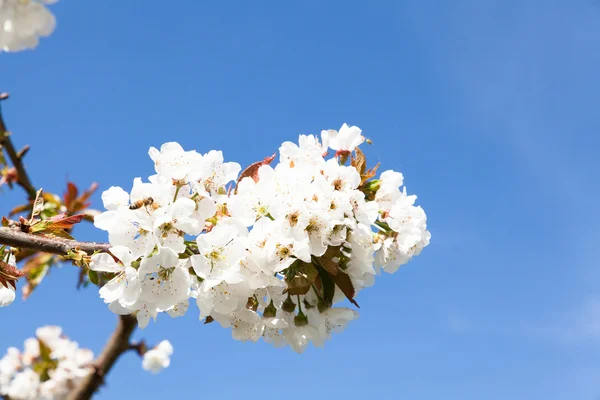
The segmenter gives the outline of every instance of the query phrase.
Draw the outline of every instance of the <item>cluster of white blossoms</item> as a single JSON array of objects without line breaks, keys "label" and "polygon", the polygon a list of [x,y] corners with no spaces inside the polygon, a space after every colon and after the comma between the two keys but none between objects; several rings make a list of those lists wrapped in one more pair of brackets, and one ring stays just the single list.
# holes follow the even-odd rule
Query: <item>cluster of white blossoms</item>
[{"label": "cluster of white blossoms", "polygon": [[271,166],[274,156],[252,165],[242,172],[239,164],[224,161],[221,151],[211,151],[205,154],[185,150],[174,141],[148,151],[157,172],[145,182],[136,177],[130,193],[113,186],[101,195],[107,211],[95,218],[95,226],[108,232],[112,253],[92,255],[90,269],[101,277],[100,295],[116,314],[135,314],[142,328],[164,311],[174,318],[185,314],[191,297],[200,309],[200,318],[232,329],[234,339],[256,341],[261,338],[276,346],[290,345],[295,351],[302,352],[310,341],[318,347],[358,315],[353,309],[333,306],[347,299],[356,304],[354,297],[362,288],[372,285],[378,271],[394,272],[429,244],[425,212],[414,204],[416,197],[405,194],[402,173],[385,171],[379,179],[372,179],[376,171],[366,169],[366,160],[358,146],[365,141],[360,129],[344,124],[339,131],[322,131],[321,140],[312,135],[300,135],[299,144],[284,142],[279,149],[279,164]]},{"label": "cluster of white blossoms", "polygon": [[56,23],[55,16],[47,9],[46,4],[54,4],[59,0],[0,0],[0,51],[12,52],[35,48],[39,42],[39,38],[48,36],[54,31]]},{"label": "cluster of white blossoms", "polygon": [[144,370],[149,371],[155,374],[159,372],[170,365],[170,357],[173,352],[173,348],[171,344],[168,340],[162,340],[158,345],[144,353],[142,362],[142,366]]},{"label": "cluster of white blossoms", "polygon": [[93,354],[90,350],[79,348],[78,344],[63,336],[61,328],[54,326],[46,326],[37,329],[35,338],[30,338],[24,341],[24,351],[20,352],[17,348],[11,347],[0,361],[0,395],[15,400],[36,400],[40,399],[55,400],[65,399],[74,386],[92,371],[90,366],[93,359]]}]

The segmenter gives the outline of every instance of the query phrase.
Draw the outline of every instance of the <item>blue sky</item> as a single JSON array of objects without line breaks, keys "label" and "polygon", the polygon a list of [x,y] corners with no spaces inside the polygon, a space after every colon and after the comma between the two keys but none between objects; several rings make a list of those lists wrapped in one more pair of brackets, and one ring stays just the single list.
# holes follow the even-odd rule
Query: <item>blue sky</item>
[{"label": "blue sky", "polygon": [[[432,1],[174,2],[64,1],[52,7],[58,18],[58,30],[35,51],[0,55],[1,90],[13,93],[3,112],[17,144],[32,144],[26,164],[36,186],[62,193],[67,178],[83,186],[97,180],[103,190],[115,184],[129,189],[133,178],[153,173],[146,149],[172,140],[203,152],[221,148],[226,158],[246,165],[273,153],[281,142],[348,122],[359,126],[375,143],[368,150],[369,160],[404,173],[408,192],[416,193],[427,214],[433,242],[418,258],[392,276],[382,276],[374,287],[360,293],[361,317],[322,349],[311,348],[303,355],[261,344],[242,344],[231,339],[229,331],[198,323],[196,309],[175,321],[164,315],[135,337],[155,342],[168,337],[176,348],[171,367],[155,378],[141,370],[140,360],[131,353],[119,361],[98,399],[213,397],[233,398],[275,395],[289,398],[377,398],[488,400],[503,399],[600,399],[600,316],[599,261],[600,215],[597,208],[600,136],[600,79],[600,3],[594,0],[568,1]],[[114,318],[93,289],[75,291],[77,270],[69,265],[54,271],[29,300],[0,310],[0,348],[18,346],[42,324],[59,324],[75,340],[98,353],[114,325]],[[0,214],[22,200],[22,192],[13,191],[0,196]],[[106,240],[104,233],[83,225],[75,232],[81,240]]]}]

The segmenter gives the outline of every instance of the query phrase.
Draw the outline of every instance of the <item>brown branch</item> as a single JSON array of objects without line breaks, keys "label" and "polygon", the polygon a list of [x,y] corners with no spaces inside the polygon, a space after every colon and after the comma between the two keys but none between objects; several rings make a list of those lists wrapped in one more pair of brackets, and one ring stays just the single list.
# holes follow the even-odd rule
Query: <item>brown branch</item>
[{"label": "brown branch", "polygon": [[130,339],[137,325],[136,317],[129,315],[119,316],[118,324],[112,335],[102,352],[95,362],[95,371],[86,377],[69,395],[67,400],[86,400],[90,399],[103,383],[105,377],[121,355],[131,349]]},{"label": "brown branch", "polygon": [[[34,201],[36,194],[36,190],[32,184],[23,164],[23,158],[29,148],[25,147],[22,151],[17,152],[10,138],[9,132],[2,117],[1,108],[0,109],[0,145],[4,148],[17,172],[17,182],[27,193],[30,201]],[[10,96],[6,93],[0,93],[0,102],[7,99]]]},{"label": "brown branch", "polygon": [[36,235],[22,232],[17,228],[12,228],[0,227],[0,244],[22,249],[26,249],[61,255],[66,255],[71,251],[77,249],[85,252],[89,254],[96,252],[109,252],[110,243],[82,242],[74,240]]},{"label": "brown branch", "polygon": [[[121,355],[128,351],[140,347],[130,343],[130,339],[137,325],[137,319],[131,315],[120,316],[116,328],[101,354],[94,363],[94,371],[87,376],[69,395],[68,400],[89,400],[104,382],[105,377]],[[62,238],[48,237],[26,233],[17,228],[0,227],[0,245],[7,245],[12,247],[61,255],[66,255],[73,250],[80,250],[90,254],[97,252],[109,252],[110,243],[80,242]],[[34,201],[36,197],[36,191],[24,167],[23,158],[29,149],[28,146],[17,152],[12,142],[7,128],[4,122],[0,107],[0,144],[6,151],[17,173],[17,182],[26,192],[30,201]],[[0,102],[8,98],[8,94],[0,92]],[[10,400],[5,395],[4,400]]]}]

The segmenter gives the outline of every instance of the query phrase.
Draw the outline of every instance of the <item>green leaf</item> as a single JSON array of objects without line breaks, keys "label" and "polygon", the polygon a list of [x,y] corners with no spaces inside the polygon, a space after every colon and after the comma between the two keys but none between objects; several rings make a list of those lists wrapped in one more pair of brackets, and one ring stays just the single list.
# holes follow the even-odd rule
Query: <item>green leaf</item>
[{"label": "green leaf", "polygon": [[90,270],[89,269],[88,274],[89,281],[95,285],[98,285],[99,283],[99,279],[98,274],[96,271]]},{"label": "green leaf", "polygon": [[28,298],[36,287],[40,284],[50,269],[50,266],[56,262],[56,256],[45,253],[40,253],[28,259],[28,260],[23,267],[23,271],[29,280],[26,286],[23,287],[23,295],[24,299]]},{"label": "green leaf", "polygon": [[60,229],[48,229],[43,232],[44,236],[57,237],[71,240],[75,240],[74,239],[69,233],[64,230]]},{"label": "green leaf", "polygon": [[52,222],[49,220],[41,220],[30,226],[29,234],[30,233],[39,233],[44,231],[49,227]]}]

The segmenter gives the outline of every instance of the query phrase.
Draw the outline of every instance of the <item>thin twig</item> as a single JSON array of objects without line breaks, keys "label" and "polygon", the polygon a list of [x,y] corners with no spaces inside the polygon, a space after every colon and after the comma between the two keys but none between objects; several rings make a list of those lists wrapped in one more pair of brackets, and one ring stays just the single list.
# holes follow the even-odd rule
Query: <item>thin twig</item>
[{"label": "thin twig", "polygon": [[16,228],[12,228],[0,227],[0,244],[22,249],[26,249],[61,255],[66,255],[73,250],[80,250],[90,254],[97,252],[109,252],[110,243],[82,242],[61,238],[42,236],[23,232]]},{"label": "thin twig", "polygon": [[[118,324],[101,354],[94,363],[94,371],[83,380],[69,395],[68,400],[89,400],[104,382],[105,377],[122,354],[138,347],[130,343],[130,339],[137,325],[137,319],[131,315],[119,316]],[[7,245],[12,247],[61,255],[66,255],[73,250],[79,250],[91,254],[95,252],[108,252],[110,247],[109,243],[81,242],[67,239],[42,236],[23,232],[17,228],[0,227],[0,245]],[[2,117],[0,108],[0,144],[6,151],[18,175],[17,182],[27,193],[29,199],[33,202],[36,196],[36,189],[32,184],[23,164],[23,158],[29,149],[27,146],[20,151],[16,151]],[[8,94],[2,93],[0,97],[0,102],[8,98]]]},{"label": "thin twig", "polygon": [[[25,169],[23,162],[23,158],[28,149],[25,147],[23,151],[17,152],[10,138],[9,132],[2,117],[1,106],[0,109],[0,144],[4,148],[17,172],[17,183],[26,191],[30,201],[34,201],[36,195],[36,191]],[[2,101],[8,99],[9,95],[6,93],[0,93],[0,106]]]},{"label": "thin twig", "polygon": [[121,355],[131,349],[130,339],[137,325],[136,317],[129,315],[120,316],[116,328],[101,354],[97,359],[95,363],[95,371],[86,377],[68,396],[67,400],[86,400],[90,399],[103,383],[106,376]]}]

